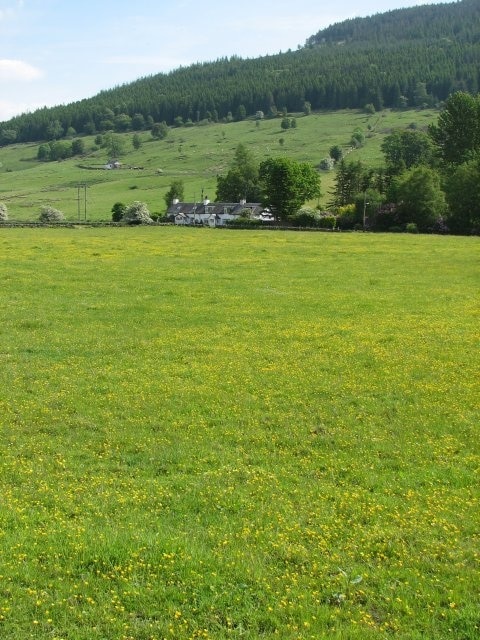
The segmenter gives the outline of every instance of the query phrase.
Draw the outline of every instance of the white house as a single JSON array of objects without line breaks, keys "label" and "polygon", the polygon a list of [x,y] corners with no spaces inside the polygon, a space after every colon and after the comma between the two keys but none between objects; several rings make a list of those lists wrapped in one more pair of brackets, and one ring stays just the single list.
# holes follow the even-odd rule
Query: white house
[{"label": "white house", "polygon": [[244,200],[237,203],[211,203],[207,198],[201,203],[182,203],[175,199],[172,204],[167,210],[166,215],[174,220],[175,224],[180,225],[207,225],[211,227],[224,226],[231,220],[233,220],[243,215],[248,211],[251,218],[263,220],[269,220],[270,213],[264,210],[260,203],[248,203]]}]

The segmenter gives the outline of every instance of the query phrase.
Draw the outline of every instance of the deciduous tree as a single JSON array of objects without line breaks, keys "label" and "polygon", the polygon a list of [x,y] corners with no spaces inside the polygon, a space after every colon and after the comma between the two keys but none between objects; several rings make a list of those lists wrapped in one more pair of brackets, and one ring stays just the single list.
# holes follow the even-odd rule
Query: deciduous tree
[{"label": "deciduous tree", "polygon": [[130,130],[131,126],[132,118],[128,114],[124,113],[119,113],[121,114],[116,115],[114,119],[114,127],[117,132],[124,132]]},{"label": "deciduous tree", "polygon": [[117,158],[125,153],[126,145],[125,140],[122,136],[111,133],[107,133],[103,138],[105,147],[110,158]]},{"label": "deciduous tree", "polygon": [[137,133],[135,133],[132,137],[132,145],[135,150],[138,150],[142,145],[142,143],[140,135]]},{"label": "deciduous tree", "polygon": [[470,159],[480,151],[480,95],[474,96],[464,92],[456,92],[446,100],[444,110],[440,113],[437,124],[429,126],[429,133],[436,145],[444,164],[460,164]]},{"label": "deciduous tree", "polygon": [[152,127],[151,131],[152,137],[156,138],[157,139],[163,139],[167,137],[169,129],[165,122],[160,122],[162,123],[155,123]]},{"label": "deciduous tree", "polygon": [[136,113],[133,117],[131,122],[131,126],[134,131],[140,131],[146,128],[146,122],[144,116],[140,113]]},{"label": "deciduous tree", "polygon": [[174,199],[179,199],[177,200],[182,201],[184,197],[184,184],[183,180],[179,179],[174,179],[170,184],[170,189],[166,193],[164,197],[167,207],[171,206]]},{"label": "deciduous tree", "polygon": [[264,189],[263,203],[271,209],[277,219],[285,220],[290,216],[296,213],[305,202],[320,196],[320,181],[319,174],[312,165],[287,158],[269,158],[260,164],[259,173]]},{"label": "deciduous tree", "polygon": [[446,211],[445,195],[441,188],[441,181],[438,172],[428,167],[421,166],[412,169],[399,176],[392,186],[392,191],[396,192],[393,201],[398,202],[398,209],[402,223],[416,223],[420,231],[429,231],[434,225],[436,220],[444,215]]},{"label": "deciduous tree", "polygon": [[8,129],[4,129],[0,130],[0,144],[3,145],[10,144],[16,141],[17,137],[17,132],[15,129],[11,129],[7,128]]},{"label": "deciduous tree", "polygon": [[62,160],[68,158],[72,156],[72,143],[68,141],[64,140],[57,140],[49,143],[50,149],[50,153],[49,160]]},{"label": "deciduous tree", "polygon": [[46,161],[50,160],[50,151],[51,153],[50,145],[45,143],[40,145],[37,152],[37,159],[41,161]]},{"label": "deciduous tree", "polygon": [[391,135],[386,136],[380,148],[384,154],[386,163],[392,173],[398,174],[415,166],[432,164],[434,157],[434,147],[431,138],[425,133],[421,131],[408,130],[394,131]]},{"label": "deciduous tree", "polygon": [[60,121],[56,119],[51,121],[47,126],[46,133],[48,140],[55,140],[63,136],[64,130]]},{"label": "deciduous tree", "polygon": [[112,213],[112,221],[115,222],[120,222],[122,219],[125,213],[126,207],[123,203],[119,202],[116,202],[112,207],[111,211]]},{"label": "deciduous tree", "polygon": [[259,201],[261,197],[261,188],[259,177],[258,166],[252,153],[243,144],[239,144],[236,149],[234,158],[230,169],[225,176],[217,176],[217,187],[216,198],[218,201],[231,202],[239,202],[242,198],[253,202]]},{"label": "deciduous tree", "polygon": [[451,230],[463,233],[480,232],[480,158],[476,158],[457,167],[453,173],[447,178],[446,185],[446,198],[449,206],[448,225]]}]

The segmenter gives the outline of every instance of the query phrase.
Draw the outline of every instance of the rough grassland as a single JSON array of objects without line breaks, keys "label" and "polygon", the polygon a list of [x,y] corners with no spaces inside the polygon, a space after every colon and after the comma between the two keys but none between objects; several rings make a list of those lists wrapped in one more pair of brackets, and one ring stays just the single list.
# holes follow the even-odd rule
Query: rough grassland
[{"label": "rough grassland", "polygon": [[0,234],[0,484],[0,637],[5,640],[274,639],[475,639],[479,633],[479,546],[478,329],[479,241],[474,238],[157,228],[2,230]]},{"label": "rough grassland", "polygon": [[[63,211],[70,221],[85,218],[85,205],[82,190],[79,204],[78,183],[87,184],[87,219],[92,220],[110,220],[113,203],[120,201],[127,204],[136,200],[146,201],[151,212],[164,213],[166,208],[164,197],[173,179],[181,179],[185,184],[185,201],[199,201],[202,191],[214,199],[217,183],[217,175],[226,173],[239,143],[245,144],[259,163],[269,157],[285,156],[317,165],[328,154],[330,147],[337,144],[347,151],[353,131],[358,128],[366,135],[365,145],[349,154],[350,160],[360,160],[370,167],[383,166],[381,145],[386,135],[396,128],[404,129],[411,125],[423,129],[438,118],[438,112],[431,110],[384,111],[372,115],[350,110],[316,113],[306,117],[299,115],[297,129],[281,130],[281,119],[239,122],[171,129],[166,140],[154,141],[149,131],[141,133],[142,145],[136,152],[132,146],[132,133],[119,134],[124,140],[126,153],[120,157],[124,168],[116,171],[97,170],[110,158],[105,148],[93,150],[95,137],[83,137],[87,155],[59,162],[37,162],[38,144],[19,144],[0,147],[0,200],[7,205],[11,220],[37,220],[41,206],[50,205]],[[321,172],[323,197],[320,204],[326,207],[334,180],[334,172]],[[127,168],[132,166],[144,167],[140,169]]]}]

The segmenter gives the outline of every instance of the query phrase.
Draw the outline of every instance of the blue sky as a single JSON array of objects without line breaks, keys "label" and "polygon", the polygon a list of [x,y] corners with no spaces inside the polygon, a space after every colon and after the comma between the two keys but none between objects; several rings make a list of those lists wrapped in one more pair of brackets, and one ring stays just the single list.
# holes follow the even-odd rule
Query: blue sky
[{"label": "blue sky", "polygon": [[67,103],[92,96],[100,91],[149,75],[170,70],[197,62],[210,61],[226,56],[256,57],[297,48],[311,35],[330,24],[349,18],[369,15],[402,7],[435,3],[427,0],[365,0],[361,3],[350,0],[276,0],[272,3],[253,0],[226,3],[218,0],[54,0],[0,0],[0,122],[19,113],[40,107]]}]

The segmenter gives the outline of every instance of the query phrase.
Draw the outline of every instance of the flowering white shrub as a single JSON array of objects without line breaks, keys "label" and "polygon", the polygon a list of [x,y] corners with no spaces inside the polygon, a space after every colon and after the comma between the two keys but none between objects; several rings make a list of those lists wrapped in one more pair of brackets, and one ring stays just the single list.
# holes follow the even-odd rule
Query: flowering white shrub
[{"label": "flowering white shrub", "polygon": [[6,205],[2,202],[0,202],[0,222],[9,220],[8,219],[8,210]]},{"label": "flowering white shrub", "polygon": [[59,222],[65,219],[64,213],[50,206],[43,206],[40,211],[39,221],[44,222]]},{"label": "flowering white shrub", "polygon": [[153,222],[150,213],[146,204],[138,201],[136,201],[126,207],[123,217],[123,221],[132,224],[149,224]]}]

